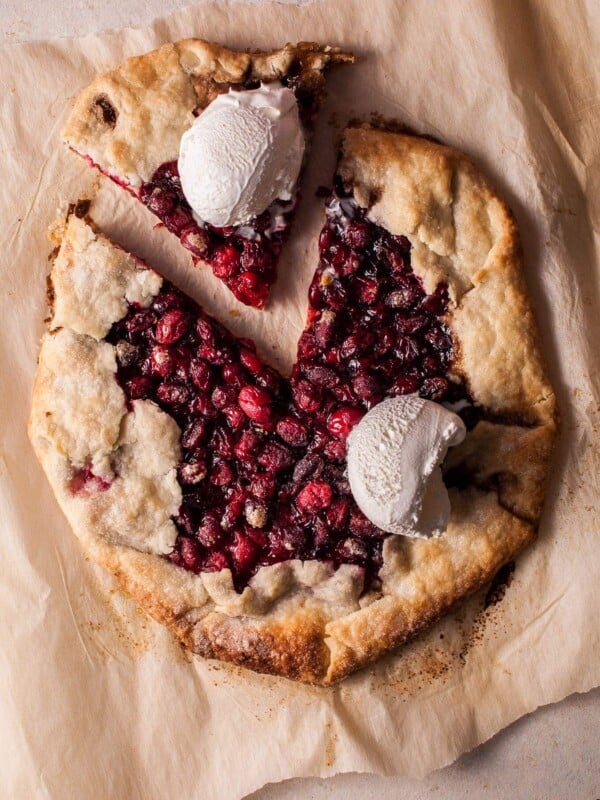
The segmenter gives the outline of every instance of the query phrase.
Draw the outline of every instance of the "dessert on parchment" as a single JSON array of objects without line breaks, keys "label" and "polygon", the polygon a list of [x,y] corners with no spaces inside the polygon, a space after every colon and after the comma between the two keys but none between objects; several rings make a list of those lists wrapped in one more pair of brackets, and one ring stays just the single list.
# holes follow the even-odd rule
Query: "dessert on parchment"
[{"label": "dessert on parchment", "polygon": [[167,44],[154,51],[128,60],[111,72],[97,77],[77,98],[62,135],[69,146],[147,206],[190,252],[195,263],[206,263],[242,303],[263,309],[276,276],[277,262],[297,205],[299,176],[307,143],[324,93],[325,75],[331,65],[354,61],[353,56],[333,47],[304,42],[269,52],[238,52],[195,38]]},{"label": "dessert on parchment", "polygon": [[556,424],[554,395],[545,375],[522,273],[521,251],[513,216],[482,174],[461,153],[418,137],[366,125],[347,128],[319,242],[320,259],[309,291],[307,320],[291,376],[286,379],[260,360],[251,341],[234,337],[179,290],[74,213],[65,222],[51,275],[52,309],[39,360],[30,425],[31,440],[63,510],[88,554],[110,571],[147,612],[166,625],[195,653],[322,686],[336,681],[402,644],[488,580],[536,536]]}]

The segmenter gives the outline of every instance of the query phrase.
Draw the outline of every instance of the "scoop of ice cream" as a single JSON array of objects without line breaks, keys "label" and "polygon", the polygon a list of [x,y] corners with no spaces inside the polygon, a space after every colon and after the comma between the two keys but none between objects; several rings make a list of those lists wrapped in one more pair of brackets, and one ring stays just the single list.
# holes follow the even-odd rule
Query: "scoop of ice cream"
[{"label": "scoop of ice cream", "polygon": [[449,447],[460,443],[467,433],[461,418],[439,404],[421,398],[417,395],[408,395],[383,401],[370,410],[354,428],[348,438],[347,464],[349,481],[353,495],[359,507],[369,520],[386,532],[424,538],[441,535],[446,529],[450,513],[450,503],[440,467]]},{"label": "scoop of ice cream", "polygon": [[219,227],[243,224],[262,212],[276,199],[289,200],[292,196],[301,166],[305,144],[295,96],[290,89],[274,82],[254,90],[234,91],[220,95],[204,110],[182,137],[178,165],[183,192],[199,222],[206,222]]}]

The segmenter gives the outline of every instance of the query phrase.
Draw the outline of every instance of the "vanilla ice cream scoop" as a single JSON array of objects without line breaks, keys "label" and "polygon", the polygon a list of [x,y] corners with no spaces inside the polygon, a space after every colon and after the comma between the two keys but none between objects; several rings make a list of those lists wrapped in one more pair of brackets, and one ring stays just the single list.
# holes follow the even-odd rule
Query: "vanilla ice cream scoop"
[{"label": "vanilla ice cream scoop", "polygon": [[299,117],[297,104],[293,91],[274,82],[254,90],[232,91],[218,96],[200,115],[181,138],[178,166],[183,192],[191,207],[198,222],[206,222],[219,227],[243,224],[264,211],[276,199],[289,200],[292,196],[303,159],[305,140]]},{"label": "vanilla ice cream scoop", "polygon": [[446,529],[450,513],[450,503],[440,467],[449,447],[460,443],[467,433],[461,418],[440,405],[413,394],[385,400],[369,411],[353,429],[348,438],[347,463],[350,486],[356,503],[369,520],[386,532],[424,538],[441,535]]}]

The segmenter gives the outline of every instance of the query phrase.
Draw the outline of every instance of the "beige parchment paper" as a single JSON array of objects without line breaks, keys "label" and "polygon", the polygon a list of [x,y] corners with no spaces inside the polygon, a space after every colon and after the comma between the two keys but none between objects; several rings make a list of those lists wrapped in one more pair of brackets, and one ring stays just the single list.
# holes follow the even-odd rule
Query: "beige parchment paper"
[{"label": "beige parchment paper", "polygon": [[[0,585],[0,795],[10,798],[229,800],[286,777],[353,771],[421,775],[448,763],[534,708],[600,684],[599,366],[600,84],[600,7],[593,2],[545,2],[328,0],[300,7],[224,3],[188,9],[145,29],[0,48],[0,375],[0,511],[2,567]],[[331,181],[338,132],[346,119],[375,110],[467,151],[494,179],[515,211],[522,233],[530,289],[563,419],[539,542],[518,560],[513,580],[501,601],[486,608],[482,592],[404,650],[330,690],[310,688],[185,656],[166,632],[147,618],[83,555],[59,510],[28,444],[25,429],[45,302],[49,246],[45,230],[67,202],[95,192],[94,214],[109,234],[156,265],[237,332],[253,336],[266,356],[283,369],[289,367],[304,318],[306,289],[316,262],[316,238],[323,216],[314,189]],[[59,133],[73,97],[99,72],[171,39],[197,35],[236,47],[275,47],[288,40],[317,39],[352,49],[361,60],[332,74],[305,181],[304,201],[268,312],[262,314],[240,307],[207,272],[192,271],[186,254],[165,230],[152,230],[153,217],[59,144]]]}]

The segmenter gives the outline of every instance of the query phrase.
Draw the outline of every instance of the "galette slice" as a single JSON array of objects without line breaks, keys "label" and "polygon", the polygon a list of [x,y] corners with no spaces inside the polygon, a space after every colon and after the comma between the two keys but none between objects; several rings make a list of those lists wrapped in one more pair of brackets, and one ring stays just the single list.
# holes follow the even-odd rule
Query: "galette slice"
[{"label": "galette slice", "polygon": [[[111,72],[97,77],[78,97],[63,131],[63,139],[71,148],[145,204],[191,253],[195,263],[206,263],[242,303],[263,309],[276,276],[276,265],[297,204],[299,175],[304,150],[323,96],[326,70],[333,64],[353,61],[353,56],[333,47],[303,42],[270,52],[238,52],[198,39],[186,39],[130,59]],[[178,164],[188,164],[189,175],[182,185]],[[210,105],[211,121],[198,119]],[[180,147],[185,133],[188,137],[184,151]],[[243,191],[248,202],[241,202],[238,194]],[[236,140],[245,131],[246,139]]]},{"label": "galette slice", "polygon": [[[30,430],[32,442],[66,516],[91,557],[109,569],[147,611],[170,628],[194,652],[261,671],[318,684],[330,684],[397,647],[483,584],[535,537],[555,430],[554,396],[544,374],[522,276],[521,256],[513,218],[483,177],[462,154],[422,139],[367,127],[348,128],[319,246],[321,258],[309,291],[308,318],[289,381],[261,361],[251,341],[235,338],[176,288],[73,214],[66,223],[52,270],[53,308],[49,332],[44,336],[34,391]],[[455,409],[467,438],[448,453],[437,489],[449,495],[449,520],[441,536],[420,539],[386,532],[362,513],[352,492],[347,471],[347,442],[371,415],[395,399],[413,408],[426,398],[438,412]],[[397,476],[407,478],[415,464],[400,463]]]}]

